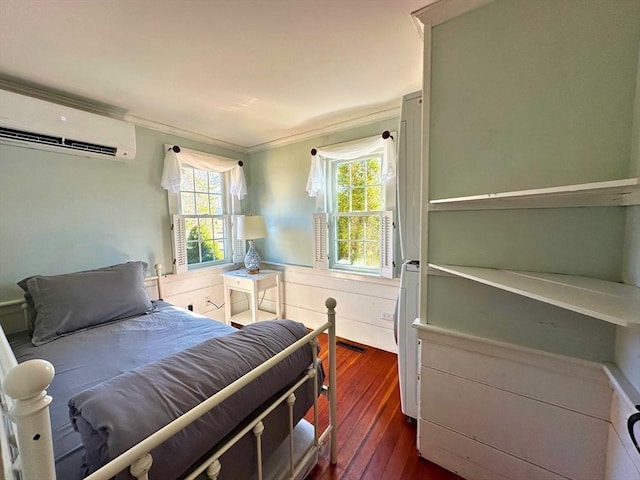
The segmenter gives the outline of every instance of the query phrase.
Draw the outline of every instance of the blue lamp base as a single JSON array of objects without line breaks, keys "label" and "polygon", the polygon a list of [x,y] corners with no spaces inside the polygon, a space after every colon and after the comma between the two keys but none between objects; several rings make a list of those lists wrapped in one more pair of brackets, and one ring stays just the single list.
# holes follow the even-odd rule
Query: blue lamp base
[{"label": "blue lamp base", "polygon": [[257,251],[254,247],[254,241],[249,239],[249,249],[246,253],[245,257],[244,262],[245,267],[248,274],[254,274],[259,273],[261,259]]}]

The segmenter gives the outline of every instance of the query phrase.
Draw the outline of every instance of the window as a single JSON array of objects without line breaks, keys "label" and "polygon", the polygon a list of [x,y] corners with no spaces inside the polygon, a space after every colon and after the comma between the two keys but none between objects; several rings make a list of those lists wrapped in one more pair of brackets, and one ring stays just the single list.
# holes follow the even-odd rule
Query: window
[{"label": "window", "polygon": [[314,213],[314,268],[325,268],[389,277],[393,277],[393,212],[388,210],[395,208],[395,175],[385,177],[385,161],[386,149],[382,139],[373,138],[315,150],[318,156],[312,151],[312,168],[308,185],[309,192],[311,183],[317,200],[317,209],[326,213]]},{"label": "window", "polygon": [[169,210],[172,216],[171,228],[173,244],[173,270],[176,275],[192,268],[241,261],[245,254],[245,242],[235,239],[234,230],[234,215],[240,211],[240,202],[246,195],[246,184],[241,161],[204,152],[182,148],[176,145],[165,145],[165,156],[161,185],[168,193]]},{"label": "window", "polygon": [[188,266],[198,266],[227,261],[230,257],[230,219],[228,215],[227,200],[225,185],[225,173],[202,170],[185,165],[182,169],[182,180],[179,193],[180,211],[184,220],[187,262]]},{"label": "window", "polygon": [[331,180],[329,201],[330,223],[331,229],[330,233],[332,254],[330,256],[331,266],[335,268],[350,267],[370,272],[378,272],[380,268],[380,218],[384,211],[384,192],[381,176],[381,154],[348,161],[333,161],[330,165],[330,176]]}]

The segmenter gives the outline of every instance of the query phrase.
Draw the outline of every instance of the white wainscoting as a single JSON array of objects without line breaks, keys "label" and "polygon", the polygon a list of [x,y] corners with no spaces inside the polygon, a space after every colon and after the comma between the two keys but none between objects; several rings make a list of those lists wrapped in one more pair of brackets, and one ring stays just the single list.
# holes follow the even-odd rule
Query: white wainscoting
[{"label": "white wainscoting", "polygon": [[[397,353],[392,321],[381,318],[383,312],[391,314],[395,312],[399,281],[330,271],[321,271],[308,267],[269,264],[263,263],[264,268],[283,271],[283,317],[304,323],[309,328],[318,327],[326,321],[326,309],[324,302],[328,296],[337,299],[336,317],[337,321],[337,335],[346,339],[392,352]],[[207,301],[207,297],[220,307],[224,302],[223,285],[221,274],[222,269],[201,269],[181,274],[164,276],[164,299],[173,304],[184,307],[193,304],[194,311],[224,322],[224,308],[218,309]],[[239,292],[232,292],[232,312],[236,313],[247,308],[247,296]],[[275,291],[268,291],[260,295],[261,309],[275,312]]]},{"label": "white wainscoting", "polygon": [[600,364],[464,334],[422,324],[418,330],[422,343],[420,396],[419,450],[424,457],[470,479],[549,479],[602,480],[605,476],[611,402],[611,388]]},{"label": "white wainscoting", "polygon": [[164,300],[172,304],[186,308],[192,305],[194,311],[205,315],[215,320],[224,321],[224,293],[221,273],[228,270],[228,268],[208,268],[189,271],[178,275],[172,274],[164,275],[162,280]]},{"label": "white wainscoting", "polygon": [[617,480],[640,479],[640,454],[633,445],[627,430],[627,419],[633,414],[637,412],[635,405],[640,405],[640,395],[615,366],[607,364],[604,368],[613,389],[610,419],[611,423],[609,431],[605,480]]},{"label": "white wainscoting", "polygon": [[268,267],[283,270],[285,317],[304,323],[307,327],[314,328],[325,322],[326,309],[324,303],[327,297],[333,297],[337,300],[336,316],[337,335],[343,338],[391,352],[398,353],[393,330],[393,322],[381,318],[382,312],[394,314],[399,286],[399,279],[387,279],[329,271],[316,270],[306,267],[275,265]]}]

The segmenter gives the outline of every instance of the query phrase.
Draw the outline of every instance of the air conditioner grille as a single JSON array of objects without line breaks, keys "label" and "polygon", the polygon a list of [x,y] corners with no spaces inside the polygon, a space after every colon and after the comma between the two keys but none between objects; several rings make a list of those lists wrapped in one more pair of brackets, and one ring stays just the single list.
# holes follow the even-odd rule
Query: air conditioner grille
[{"label": "air conditioner grille", "polygon": [[64,139],[64,147],[71,148],[77,150],[81,150],[105,155],[116,156],[117,148],[103,145],[94,144],[86,142],[76,140],[68,139]]},{"label": "air conditioner grille", "polygon": [[13,140],[56,146],[69,149],[78,150],[116,157],[118,148],[114,147],[96,144],[70,139],[64,139],[61,137],[47,135],[2,127],[0,127],[0,138],[5,138]]},{"label": "air conditioner grille", "polygon": [[61,146],[63,145],[63,141],[61,137],[51,136],[43,134],[38,134],[19,130],[11,129],[4,127],[0,127],[0,137],[5,138],[22,141],[44,144]]}]

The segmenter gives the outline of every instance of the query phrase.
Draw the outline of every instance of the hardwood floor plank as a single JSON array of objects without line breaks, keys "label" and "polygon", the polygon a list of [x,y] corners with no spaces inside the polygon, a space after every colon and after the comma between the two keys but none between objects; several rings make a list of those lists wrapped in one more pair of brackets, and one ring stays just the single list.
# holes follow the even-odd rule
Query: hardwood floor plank
[{"label": "hardwood floor plank", "polygon": [[397,441],[393,447],[392,453],[386,465],[381,478],[400,478],[398,472],[402,472],[408,462],[415,462],[419,457],[416,447],[416,428],[415,423],[410,424],[403,415],[399,415],[396,419],[396,423],[399,433]]},{"label": "hardwood floor plank", "polygon": [[[432,463],[420,458],[416,449],[416,422],[409,423],[401,412],[397,370],[397,358],[394,354],[366,346],[357,345],[366,349],[362,354],[341,346],[337,347],[338,447],[338,465],[331,465],[326,457],[321,458],[309,475],[307,480],[462,480],[458,476]],[[318,414],[321,426],[328,424],[328,403],[324,397],[319,400]],[[327,358],[326,335],[320,337],[321,350],[320,358]],[[310,411],[306,418],[313,418]]]},{"label": "hardwood floor plank", "polygon": [[395,374],[394,370],[389,370],[385,376],[378,382],[369,384],[369,389],[356,401],[354,401],[348,413],[342,411],[338,408],[339,427],[338,430],[338,440],[340,447],[338,459],[346,464],[350,463],[354,456],[361,447],[364,438],[366,438],[380,413],[381,408],[388,399],[393,390],[385,387],[392,381]]},{"label": "hardwood floor plank", "polygon": [[[352,460],[349,464],[347,472],[359,478],[367,478],[366,471],[369,470],[369,478],[375,478],[371,475],[380,475],[383,468],[381,464],[376,464],[377,461],[383,461],[384,453],[384,449],[381,444],[384,436],[389,434],[390,426],[394,418],[399,412],[398,405],[393,402],[387,402],[383,409],[365,438],[364,438],[361,446]],[[392,386],[390,394],[395,390]]]},{"label": "hardwood floor plank", "polygon": [[[398,424],[403,421],[399,404],[395,404],[393,410],[391,417],[383,430],[379,435],[374,453],[371,457],[362,475],[362,478],[385,478],[384,474],[387,469],[387,466],[393,462],[396,445],[401,442],[402,430]],[[392,469],[389,469],[387,475],[391,475]],[[407,444],[405,448],[411,448],[411,444]],[[371,443],[371,437],[366,441]]]}]

